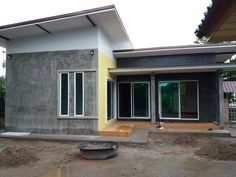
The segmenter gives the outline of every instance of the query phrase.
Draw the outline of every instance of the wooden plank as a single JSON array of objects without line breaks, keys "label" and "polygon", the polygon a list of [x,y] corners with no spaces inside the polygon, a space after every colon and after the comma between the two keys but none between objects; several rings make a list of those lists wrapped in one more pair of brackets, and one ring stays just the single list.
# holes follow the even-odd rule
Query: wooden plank
[{"label": "wooden plank", "polygon": [[204,130],[206,131],[210,129],[215,130],[219,130],[220,128],[219,126],[213,123],[164,123],[163,125],[164,129],[175,129],[196,130]]}]

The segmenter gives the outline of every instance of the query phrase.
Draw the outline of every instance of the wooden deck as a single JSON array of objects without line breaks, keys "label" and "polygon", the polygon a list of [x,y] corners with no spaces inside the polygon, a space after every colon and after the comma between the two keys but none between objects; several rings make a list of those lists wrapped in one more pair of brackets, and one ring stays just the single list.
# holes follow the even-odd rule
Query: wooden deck
[{"label": "wooden deck", "polygon": [[116,121],[104,129],[105,130],[99,131],[99,135],[102,136],[109,136],[128,137],[135,128],[144,128],[142,129],[149,128],[156,128],[156,125],[151,124],[150,122],[138,121]]},{"label": "wooden deck", "polygon": [[[132,132],[135,128],[146,129],[158,128],[157,127],[157,125],[154,125],[149,122],[145,121],[116,121],[111,124],[104,129],[105,130],[99,131],[99,135],[102,136],[107,136],[124,137],[128,137]],[[176,129],[181,130],[185,130],[204,131],[215,130],[219,130],[220,128],[217,124],[213,123],[184,123],[182,122],[176,123],[165,122],[160,125],[165,129],[172,129],[172,130]]]},{"label": "wooden deck", "polygon": [[164,129],[175,129],[192,130],[207,131],[210,130],[220,130],[220,128],[217,124],[213,123],[172,123],[166,122],[162,125]]}]

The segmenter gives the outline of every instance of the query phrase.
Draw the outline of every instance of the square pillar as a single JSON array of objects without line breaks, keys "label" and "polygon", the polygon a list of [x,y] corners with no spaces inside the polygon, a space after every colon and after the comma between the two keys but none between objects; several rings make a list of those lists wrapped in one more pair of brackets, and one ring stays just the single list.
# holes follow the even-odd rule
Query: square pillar
[{"label": "square pillar", "polygon": [[156,103],[155,96],[156,98],[155,93],[155,74],[153,73],[151,73],[151,89],[150,93],[151,92],[150,96],[151,106],[151,123],[154,124],[156,123],[156,106],[155,101]]},{"label": "square pillar", "polygon": [[218,90],[219,94],[218,92],[219,108],[218,106],[219,112],[218,110],[219,116],[218,114],[219,118],[219,123],[221,128],[224,128],[224,98],[223,83],[222,72],[220,71],[218,71]]}]

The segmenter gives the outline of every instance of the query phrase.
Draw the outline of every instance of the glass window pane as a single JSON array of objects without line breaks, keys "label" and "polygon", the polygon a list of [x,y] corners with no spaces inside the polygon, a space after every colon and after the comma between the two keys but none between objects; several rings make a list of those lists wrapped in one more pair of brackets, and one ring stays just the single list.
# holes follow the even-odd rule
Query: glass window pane
[{"label": "glass window pane", "polygon": [[197,91],[197,82],[195,81],[182,81],[180,82],[180,86],[181,104],[181,118],[197,118],[198,116],[198,110]]},{"label": "glass window pane", "polygon": [[76,73],[75,75],[76,79],[75,77],[76,83],[75,83],[76,85],[76,89],[75,87],[76,93],[75,92],[76,97],[76,115],[82,115],[83,113],[83,80],[82,73]]},{"label": "glass window pane", "polygon": [[61,106],[60,104],[61,108],[61,115],[68,115],[68,73],[62,73],[61,76]]},{"label": "glass window pane", "polygon": [[161,117],[168,118],[179,118],[179,95],[178,82],[160,82],[161,100]]},{"label": "glass window pane", "polygon": [[146,83],[134,83],[133,86],[133,117],[149,117],[149,108],[148,91],[148,84]]},{"label": "glass window pane", "polygon": [[114,96],[114,86],[113,82],[109,81],[107,81],[107,120],[109,120],[113,118],[114,118],[114,104],[113,100]]},{"label": "glass window pane", "polygon": [[130,83],[120,83],[119,86],[119,117],[131,117],[131,92]]}]

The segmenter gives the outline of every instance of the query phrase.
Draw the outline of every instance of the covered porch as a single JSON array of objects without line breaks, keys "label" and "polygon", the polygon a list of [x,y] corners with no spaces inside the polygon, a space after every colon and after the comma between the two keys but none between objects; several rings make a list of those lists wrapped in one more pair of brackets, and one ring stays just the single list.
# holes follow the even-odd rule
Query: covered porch
[{"label": "covered porch", "polygon": [[109,69],[109,72],[117,77],[116,86],[117,84],[117,120],[145,120],[154,124],[157,122],[167,122],[165,121],[174,122],[206,122],[204,123],[214,122],[220,124],[222,123],[220,117],[223,112],[221,103],[223,99],[223,88],[221,72],[231,70],[236,68],[236,64],[210,64],[212,65],[196,66],[180,66],[149,68],[123,68]]},{"label": "covered porch", "polygon": [[115,96],[107,95],[108,110],[107,114],[111,116],[113,102],[115,116],[118,122],[129,121],[128,125],[120,125],[116,123],[115,125],[107,124],[107,128],[103,129],[109,132],[111,129],[118,132],[127,132],[123,134],[129,134],[127,129],[132,130],[136,121],[144,121],[148,125],[156,125],[160,122],[163,122],[164,128],[177,128],[195,129],[214,130],[224,126],[223,117],[224,113],[223,82],[222,73],[226,71],[231,71],[236,70],[236,64],[224,62],[236,52],[236,45],[230,45],[185,46],[142,49],[115,51],[113,52],[117,60],[117,68],[109,68],[108,73],[115,78],[113,83],[115,90]]}]

